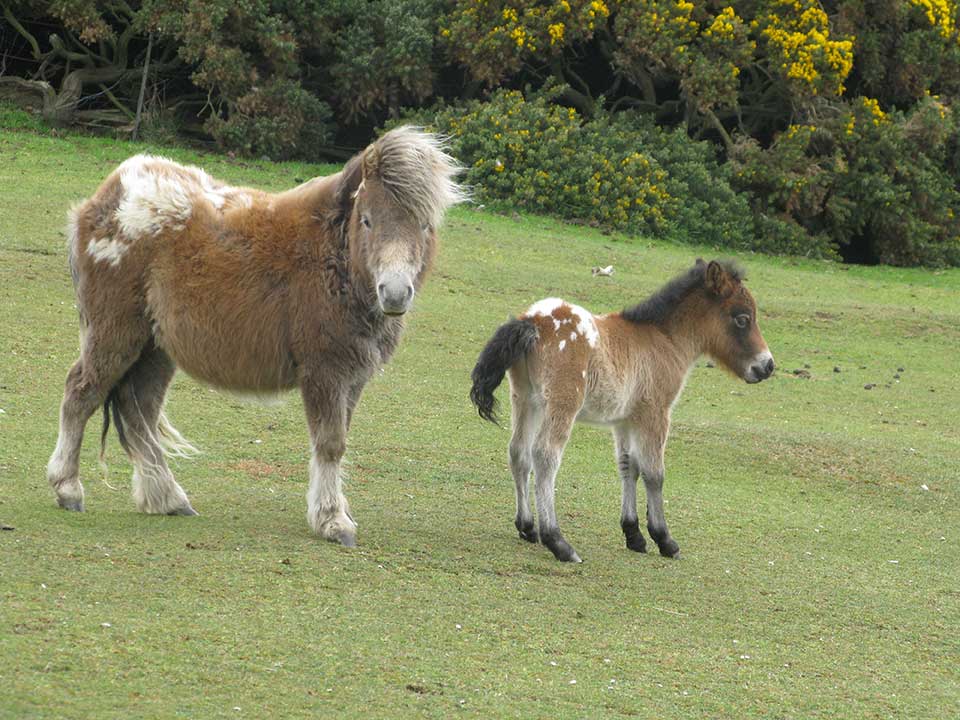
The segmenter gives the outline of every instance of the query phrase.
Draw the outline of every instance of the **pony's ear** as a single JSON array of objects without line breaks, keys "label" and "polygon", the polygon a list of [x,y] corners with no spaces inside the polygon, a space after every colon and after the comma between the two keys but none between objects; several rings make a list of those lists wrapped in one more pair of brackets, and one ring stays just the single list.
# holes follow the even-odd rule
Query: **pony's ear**
[{"label": "pony's ear", "polygon": [[336,203],[339,210],[344,213],[349,213],[352,204],[357,191],[363,179],[363,172],[362,155],[357,155],[350,159],[341,172],[341,176],[336,189]]},{"label": "pony's ear", "polygon": [[721,298],[727,298],[735,291],[735,281],[721,264],[715,261],[711,261],[707,266],[705,273],[705,288],[711,293]]}]

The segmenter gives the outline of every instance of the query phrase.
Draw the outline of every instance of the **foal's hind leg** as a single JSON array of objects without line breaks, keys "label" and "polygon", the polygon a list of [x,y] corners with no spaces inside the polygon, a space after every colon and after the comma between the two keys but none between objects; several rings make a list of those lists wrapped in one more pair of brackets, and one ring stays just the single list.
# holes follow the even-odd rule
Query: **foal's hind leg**
[{"label": "foal's hind leg", "polygon": [[581,562],[580,557],[562,536],[556,515],[554,501],[556,475],[561,463],[563,450],[568,440],[576,415],[577,409],[549,403],[546,408],[544,419],[534,442],[533,455],[540,540],[561,561]]},{"label": "foal's hind leg", "polygon": [[175,373],[175,364],[165,352],[151,344],[117,386],[117,402],[122,425],[122,437],[125,449],[134,465],[132,489],[136,506],[142,512],[153,514],[196,515],[184,491],[175,480],[167,464],[160,440],[158,426],[167,389]]},{"label": "foal's hind leg", "polygon": [[529,481],[533,463],[532,448],[537,427],[539,423],[540,409],[534,405],[529,388],[529,382],[522,378],[515,378],[511,371],[511,403],[512,435],[509,447],[509,461],[515,484],[516,506],[515,525],[521,538],[533,543],[538,542],[538,536],[531,510],[528,494]]},{"label": "foal's hind leg", "polygon": [[646,542],[640,530],[636,504],[636,491],[639,472],[639,467],[636,459],[631,453],[629,432],[621,427],[614,430],[615,454],[622,485],[621,527],[625,537],[626,548],[642,553],[646,553]]},{"label": "foal's hind leg", "polygon": [[56,494],[59,505],[67,510],[84,511],[84,491],[79,479],[79,458],[85,425],[93,413],[102,406],[110,390],[136,360],[149,335],[146,327],[136,322],[132,322],[125,326],[120,324],[103,329],[93,326],[83,329],[81,356],[68,373],[64,395],[60,410],[60,427],[57,445],[47,465],[47,478]]}]

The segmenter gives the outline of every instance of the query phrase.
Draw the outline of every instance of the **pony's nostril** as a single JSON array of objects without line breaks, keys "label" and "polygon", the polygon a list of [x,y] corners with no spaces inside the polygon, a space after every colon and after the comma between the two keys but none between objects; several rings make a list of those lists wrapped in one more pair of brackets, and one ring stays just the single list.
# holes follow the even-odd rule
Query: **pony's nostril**
[{"label": "pony's nostril", "polygon": [[414,291],[413,287],[411,286],[407,286],[407,298],[408,300],[412,298]]},{"label": "pony's nostril", "polygon": [[380,283],[377,288],[378,292],[381,296],[384,294],[385,288],[385,283]]},{"label": "pony's nostril", "polygon": [[769,358],[765,365],[765,371],[768,376],[773,374],[775,367],[774,359]]}]

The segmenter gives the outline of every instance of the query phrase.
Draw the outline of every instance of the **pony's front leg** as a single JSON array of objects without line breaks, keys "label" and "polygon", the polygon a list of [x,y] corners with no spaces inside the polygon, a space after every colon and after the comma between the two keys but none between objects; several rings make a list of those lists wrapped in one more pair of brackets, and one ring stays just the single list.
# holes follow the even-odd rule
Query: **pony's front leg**
[{"label": "pony's front leg", "polygon": [[661,555],[679,559],[681,549],[671,535],[664,516],[662,490],[665,476],[663,457],[669,423],[668,419],[661,423],[662,431],[650,434],[639,435],[638,443],[640,451],[636,457],[645,486],[647,503],[647,528],[650,536],[657,544]]},{"label": "pony's front leg", "polygon": [[353,548],[356,544],[356,525],[350,515],[348,502],[342,492],[341,461],[345,451],[348,416],[348,394],[345,387],[303,382],[302,391],[311,439],[312,453],[309,468],[309,485],[307,495],[307,519],[312,529],[325,538]]}]

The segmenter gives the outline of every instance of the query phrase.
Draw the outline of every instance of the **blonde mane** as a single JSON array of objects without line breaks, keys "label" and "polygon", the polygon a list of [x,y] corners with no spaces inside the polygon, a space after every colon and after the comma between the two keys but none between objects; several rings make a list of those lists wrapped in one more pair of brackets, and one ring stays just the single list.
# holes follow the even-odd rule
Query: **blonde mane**
[{"label": "blonde mane", "polygon": [[374,177],[378,179],[397,204],[408,211],[422,223],[436,229],[442,221],[445,212],[449,207],[468,199],[468,192],[455,179],[463,167],[446,152],[446,145],[442,139],[413,126],[401,126],[385,134],[368,149],[363,159],[363,178]]}]

